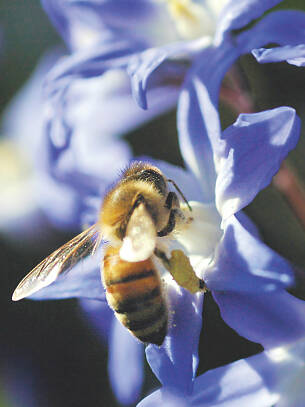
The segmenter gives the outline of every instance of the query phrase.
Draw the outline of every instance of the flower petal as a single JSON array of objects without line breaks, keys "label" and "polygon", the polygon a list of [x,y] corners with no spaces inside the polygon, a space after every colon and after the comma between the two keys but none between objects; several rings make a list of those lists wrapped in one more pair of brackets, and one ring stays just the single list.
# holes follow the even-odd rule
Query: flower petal
[{"label": "flower petal", "polygon": [[[170,19],[166,9],[166,4],[157,1],[137,0],[130,1],[122,0],[116,0],[115,2],[111,0],[68,0],[59,2],[59,13],[64,9],[65,15],[69,21],[70,37],[70,41],[75,48],[79,48],[83,44],[89,46],[97,39],[104,41],[111,40],[115,38],[128,38],[133,41],[140,41],[145,42],[149,47],[175,38],[175,28]],[[65,3],[63,8],[61,3]]]},{"label": "flower petal", "polygon": [[83,205],[77,192],[68,186],[60,183],[47,174],[38,171],[35,175],[33,195],[38,203],[38,205],[51,223],[59,229],[68,230],[79,230],[81,213],[83,208]]},{"label": "flower petal", "polygon": [[[180,167],[171,164],[167,162],[154,159],[150,157],[143,157],[144,161],[148,161],[149,163],[154,165],[158,167],[166,177],[174,181],[178,186],[188,201],[202,201],[204,197],[203,196],[198,181],[192,173]],[[170,189],[175,190],[175,188],[173,187]],[[142,159],[142,157],[139,158]],[[178,198],[181,199],[181,197]]]},{"label": "flower petal", "polygon": [[41,0],[42,6],[53,24],[68,45],[70,42],[70,32],[69,21],[65,13],[65,9],[68,4],[68,1],[54,0]]},{"label": "flower petal", "polygon": [[97,333],[104,343],[107,344],[108,342],[112,324],[113,322],[114,314],[108,305],[107,301],[101,301],[83,298],[80,298],[78,302],[82,312],[83,312],[91,325],[95,333]]},{"label": "flower petal", "polygon": [[114,317],[110,338],[108,369],[110,381],[115,394],[120,403],[127,405],[134,404],[139,397],[143,382],[143,370],[144,356],[143,345],[134,338],[126,328],[122,326],[120,322]]},{"label": "flower petal", "polygon": [[150,20],[156,6],[151,1],[135,0],[131,2],[124,0],[117,0],[115,3],[111,0],[70,0],[69,3],[75,7],[79,7],[81,11],[89,10],[93,11],[109,25],[121,27],[119,26],[128,27],[139,22],[141,20]]},{"label": "flower petal", "polygon": [[224,234],[216,249],[215,258],[206,271],[203,277],[209,289],[220,291],[231,291],[253,293],[258,291],[263,292],[270,292],[279,288],[285,288],[293,283],[293,272],[291,267],[288,262],[258,239],[252,234],[252,230],[247,230],[248,226],[243,217],[238,215],[232,216],[224,223]]},{"label": "flower petal", "polygon": [[80,304],[96,331],[108,345],[109,349],[108,368],[110,381],[114,392],[118,400],[123,404],[134,404],[137,400],[139,396],[143,382],[143,376],[144,352],[143,345],[136,340],[128,331],[126,328],[121,325],[115,317],[113,312],[106,302],[83,299],[81,299]]},{"label": "flower petal", "polygon": [[180,396],[171,392],[166,389],[163,389],[156,391],[151,394],[141,401],[136,407],[155,407],[159,406],[166,407],[189,407],[191,406],[190,402],[190,398],[184,395]]},{"label": "flower petal", "polygon": [[253,114],[241,114],[235,123],[224,131],[223,135],[226,145],[223,158],[221,162],[216,183],[216,205],[224,220],[239,211],[252,201],[259,191],[266,187],[279,169],[282,162],[290,150],[294,148],[298,140],[300,131],[300,121],[294,109],[287,107],[280,107],[275,109]]},{"label": "flower petal", "polygon": [[266,44],[272,43],[276,43],[280,45],[298,45],[304,43],[305,12],[294,10],[279,10],[269,14],[259,21],[255,26],[248,30],[243,32],[235,38],[236,44],[240,49],[241,54],[247,53]]},{"label": "flower petal", "polygon": [[[295,378],[302,381],[304,368],[303,358],[305,347],[304,340],[287,347],[278,347],[251,357],[208,371],[195,379],[193,395],[187,399],[171,394],[165,389],[159,390],[153,393],[140,402],[137,407],[155,407],[161,405],[166,407],[181,406],[214,407],[218,406],[233,407],[244,405],[264,407],[269,407],[275,404],[282,407],[302,406],[303,398],[296,399],[303,392],[295,392]],[[292,401],[297,399],[301,401],[300,405]]]},{"label": "flower petal", "polygon": [[253,20],[258,18],[262,16],[264,12],[268,10],[276,5],[283,0],[267,0],[263,2],[259,0],[240,0],[237,2],[234,0],[230,0],[227,4],[223,10],[219,18],[219,23],[217,27],[216,37],[215,42],[217,43],[221,41],[227,33],[229,31],[239,29],[245,26]]},{"label": "flower petal", "polygon": [[204,105],[205,94],[203,96],[200,87],[200,82],[194,80],[186,87],[181,92],[178,105],[177,118],[177,124],[179,132],[179,142],[182,155],[187,166],[196,176],[203,191],[204,199],[207,202],[214,200],[214,186],[216,179],[216,175],[215,171],[211,144],[209,139],[206,135],[200,107],[205,106],[211,106],[210,115],[211,122],[215,121],[217,127],[219,123],[218,115],[211,104]]},{"label": "flower petal", "polygon": [[[289,10],[287,11],[279,11],[268,14],[253,27],[241,33],[231,41],[225,41],[220,45],[204,50],[201,55],[195,62],[193,67],[188,73],[185,80],[178,105],[178,124],[179,138],[183,155],[186,162],[196,175],[207,172],[204,166],[206,158],[202,155],[203,147],[208,151],[212,151],[208,156],[213,157],[217,172],[219,163],[219,159],[223,154],[226,146],[223,142],[217,107],[220,85],[226,73],[234,62],[240,55],[248,53],[253,49],[260,47],[267,43],[274,42],[282,45],[303,43],[304,35],[305,13],[297,11]],[[208,173],[213,174],[212,163],[209,162],[205,165],[209,168]],[[215,178],[211,177],[212,183]],[[253,5],[258,2],[254,1]]]},{"label": "flower petal", "polygon": [[[239,50],[227,42],[219,47],[209,48],[203,51],[197,63],[194,64],[194,68],[189,71],[184,82],[178,103],[177,118],[177,123],[179,135],[179,141],[182,154],[187,166],[190,168],[200,181],[205,194],[208,200],[214,200],[214,194],[217,166],[217,159],[221,154],[223,146],[221,139],[221,126],[217,107],[219,90],[223,77],[230,66],[239,55]],[[205,63],[208,59],[209,64]]]},{"label": "flower petal", "polygon": [[[94,137],[98,139],[104,139],[111,136],[120,136],[158,115],[173,107],[177,100],[179,88],[177,84],[172,81],[165,84],[163,76],[157,75],[153,78],[153,85],[148,97],[150,107],[149,111],[144,111],[135,103],[131,93],[130,79],[124,70],[120,68],[114,68],[107,70],[100,69],[97,76],[88,78],[86,73],[82,73],[78,76],[71,75],[69,71],[59,73],[65,76],[61,79],[50,79],[47,89],[50,97],[47,101],[47,130],[54,143],[59,146],[64,146],[67,142],[68,137],[72,137],[75,133],[86,133],[88,137]],[[113,111],[117,112],[117,120],[113,120]],[[57,69],[61,68],[59,63]]]},{"label": "flower petal", "polygon": [[298,44],[300,45],[292,46],[286,45],[286,46],[268,49],[263,48],[257,49],[252,50],[252,53],[258,62],[261,63],[279,62],[286,61],[291,64],[298,66],[305,66],[305,44]]},{"label": "flower petal", "polygon": [[305,303],[282,290],[266,293],[261,292],[258,288],[256,293],[234,292],[214,291],[213,295],[220,308],[221,315],[225,322],[231,327],[236,330],[239,335],[243,336],[252,341],[262,344],[265,349],[293,342],[304,337],[305,331]]},{"label": "flower petal", "polygon": [[[96,45],[100,41],[108,41],[114,38],[144,38],[148,35],[145,30],[145,24],[154,19],[155,15],[156,7],[149,2],[135,1],[131,4],[125,1],[118,1],[114,2],[110,1],[46,0],[42,0],[42,5],[49,17],[51,21],[69,47],[74,51]],[[132,29],[137,21],[141,35],[135,33]]]},{"label": "flower petal", "polygon": [[100,271],[98,267],[100,255],[94,255],[87,258],[80,262],[66,274],[61,275],[50,285],[42,289],[28,298],[38,300],[58,299],[71,298],[85,298],[103,301],[106,301],[104,290],[101,280]]},{"label": "flower petal", "polygon": [[[258,406],[270,406],[274,404],[281,405],[276,402],[288,393],[289,387],[294,381],[295,376],[301,373],[304,368],[303,358],[305,346],[304,339],[286,347],[277,347],[259,354],[207,372],[196,379],[194,387],[194,394],[191,405],[202,406],[220,406],[233,407],[241,405]],[[292,406],[296,404],[288,404]]]},{"label": "flower petal", "polygon": [[169,329],[168,333],[161,347],[150,345],[146,348],[146,354],[147,360],[155,374],[164,386],[166,386],[176,392],[186,394],[191,393],[194,379],[198,363],[198,345],[202,319],[201,314],[203,295],[193,295],[174,284],[168,287],[170,316]]},{"label": "flower petal", "polygon": [[156,48],[150,48],[131,57],[127,70],[131,78],[131,82],[134,96],[137,102],[143,109],[147,108],[146,94],[147,86],[147,82],[152,73],[162,64],[167,61],[166,67],[161,74],[163,77],[163,82],[177,80],[178,83],[184,75],[186,68],[183,67],[169,61],[170,58],[180,57],[184,55],[191,59],[192,54],[196,53],[206,45],[205,40],[200,39],[198,42],[198,40],[186,42],[186,41],[172,43]]},{"label": "flower petal", "polygon": [[121,69],[125,68],[128,64],[130,56],[137,52],[142,48],[140,44],[128,41],[129,40],[118,40],[111,42],[105,42],[87,50],[76,52],[64,58],[50,71],[46,81],[47,92],[51,95],[55,92],[59,90],[69,76],[91,78],[102,74],[109,69],[119,68]]}]

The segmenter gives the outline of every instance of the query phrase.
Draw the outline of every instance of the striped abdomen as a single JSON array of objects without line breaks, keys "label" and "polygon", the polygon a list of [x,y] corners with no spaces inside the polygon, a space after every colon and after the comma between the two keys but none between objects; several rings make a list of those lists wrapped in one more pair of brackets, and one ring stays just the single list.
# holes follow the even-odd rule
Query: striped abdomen
[{"label": "striped abdomen", "polygon": [[103,274],[103,281],[106,291],[106,295],[108,303],[121,323],[135,336],[141,341],[161,345],[167,332],[168,314],[166,304],[162,294],[160,277],[158,272],[155,268],[151,259],[139,262],[132,263],[121,260],[118,253],[120,250],[110,247],[105,252]]}]

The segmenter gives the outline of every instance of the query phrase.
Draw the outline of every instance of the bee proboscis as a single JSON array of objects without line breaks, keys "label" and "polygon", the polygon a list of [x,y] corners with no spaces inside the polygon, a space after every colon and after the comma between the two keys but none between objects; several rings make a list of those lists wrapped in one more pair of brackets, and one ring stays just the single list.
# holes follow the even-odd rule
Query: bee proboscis
[{"label": "bee proboscis", "polygon": [[95,251],[102,239],[109,242],[106,247],[101,269],[103,282],[109,306],[114,310],[116,316],[129,331],[142,342],[161,345],[166,335],[168,327],[168,307],[155,258],[159,258],[165,267],[179,284],[193,293],[205,289],[204,282],[196,276],[186,255],[180,250],[173,251],[170,259],[157,245],[157,239],[170,235],[174,231],[178,224],[186,221],[176,192],[170,191],[167,183],[172,182],[191,212],[191,208],[177,185],[172,181],[166,178],[158,168],[142,162],[135,162],[123,172],[121,179],[105,196],[97,223],[78,235],[55,251],[34,268],[19,284],[13,294],[12,300],[17,301],[32,294],[55,281],[60,274],[68,272],[79,261]]}]

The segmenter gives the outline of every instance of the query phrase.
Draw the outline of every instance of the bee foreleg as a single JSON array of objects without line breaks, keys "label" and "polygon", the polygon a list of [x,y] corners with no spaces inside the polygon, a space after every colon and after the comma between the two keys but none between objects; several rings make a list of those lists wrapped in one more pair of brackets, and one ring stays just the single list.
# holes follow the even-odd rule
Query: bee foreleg
[{"label": "bee foreleg", "polygon": [[170,261],[166,255],[163,251],[157,248],[155,248],[154,253],[162,262],[165,268],[169,271],[170,269]]},{"label": "bee foreleg", "polygon": [[181,196],[182,198],[185,202],[188,207],[189,210],[192,211],[192,209],[188,201],[185,197],[184,195],[178,186],[173,180],[169,179],[167,179],[167,181],[172,183]]},{"label": "bee foreleg", "polygon": [[170,211],[169,218],[167,225],[160,231],[156,234],[160,237],[162,237],[166,236],[174,230],[176,223],[176,216],[178,212],[178,209],[173,209]]},{"label": "bee foreleg", "polygon": [[179,200],[176,194],[176,193],[171,191],[171,192],[168,193],[165,204],[165,207],[169,209],[172,209],[172,207],[179,207]]}]

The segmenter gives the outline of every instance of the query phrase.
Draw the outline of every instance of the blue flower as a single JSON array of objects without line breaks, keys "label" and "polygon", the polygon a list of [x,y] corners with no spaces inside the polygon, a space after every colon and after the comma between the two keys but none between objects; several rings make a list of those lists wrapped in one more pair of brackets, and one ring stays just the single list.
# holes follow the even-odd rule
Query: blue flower
[{"label": "blue flower", "polygon": [[[303,338],[305,332],[304,303],[285,291],[294,281],[292,268],[289,263],[259,240],[257,229],[241,211],[271,180],[289,151],[294,148],[299,136],[299,121],[293,108],[281,107],[271,110],[254,114],[240,115],[236,122],[221,134],[221,148],[207,147],[209,139],[204,131],[190,140],[185,122],[179,121],[180,136],[185,146],[186,163],[197,172],[199,167],[201,175],[197,180],[194,174],[162,162],[155,163],[167,177],[175,180],[192,205],[194,222],[177,238],[190,258],[197,274],[205,280],[219,306],[223,319],[241,335],[270,349]],[[198,362],[198,344],[202,321],[201,317],[203,294],[192,295],[170,280],[166,282],[170,307],[174,312],[165,341],[161,347],[150,345],[146,348],[147,359],[153,371],[160,381],[168,390],[191,395]],[[31,298],[38,299],[81,297],[105,301],[104,291],[101,284],[97,256],[93,256],[78,265],[67,275],[60,276],[56,282],[34,294]],[[219,119],[216,112],[206,120],[210,127],[215,129]],[[194,141],[197,156],[192,155]],[[133,376],[137,382],[138,369]],[[134,347],[136,342],[132,342],[127,346]],[[203,119],[199,114],[195,120]],[[194,108],[193,113],[199,112]]]},{"label": "blue flower", "polygon": [[75,194],[71,193],[67,188],[63,188],[50,177],[45,168],[45,150],[42,98],[41,91],[43,79],[48,71],[62,54],[62,50],[55,49],[45,53],[31,77],[6,108],[1,123],[1,163],[3,167],[1,182],[1,214],[0,221],[1,229],[15,236],[26,233],[28,238],[34,239],[37,234],[37,229],[42,227],[47,231],[48,225],[52,224],[64,228],[71,227],[70,216],[76,209]]},{"label": "blue flower", "polygon": [[196,148],[198,141],[197,133],[207,135],[200,140],[205,140],[205,151],[211,150],[207,155],[211,157],[216,152],[219,158],[226,155],[224,143],[217,112],[218,100],[221,83],[227,71],[240,55],[248,53],[267,41],[282,44],[299,44],[304,39],[305,13],[294,11],[279,11],[268,14],[253,27],[235,37],[234,43],[223,43],[217,47],[212,47],[205,50],[193,65],[187,76],[183,85],[178,103],[178,125],[182,130],[180,134],[181,149],[185,159],[199,177],[201,170],[207,170],[212,164],[207,160],[204,167],[196,167],[198,151],[203,151]]},{"label": "blue flower", "polygon": [[305,341],[301,340],[288,346],[274,348],[256,355],[209,371],[196,378],[192,395],[182,397],[164,388],[153,393],[139,403],[137,407],[155,407],[161,405],[165,407],[189,407],[193,406],[202,407],[220,405],[226,407],[245,405],[261,407],[270,407],[274,405],[280,405],[281,407],[300,406],[304,404],[304,393],[303,378],[305,365],[304,361]]},{"label": "blue flower", "polygon": [[288,45],[271,49],[267,49],[261,48],[252,50],[252,54],[254,55],[258,62],[262,63],[277,62],[287,61],[289,63],[298,66],[305,66],[305,44],[301,44],[293,46]]},{"label": "blue flower", "polygon": [[[95,205],[96,195],[99,203],[101,194],[124,164],[130,160],[131,152],[127,143],[114,137],[120,133],[124,122],[127,129],[133,126],[135,121],[143,122],[150,113],[133,114],[132,110],[135,106],[124,83],[120,78],[120,73],[112,72],[102,80],[92,80],[91,84],[85,84],[86,96],[81,98],[84,87],[80,84],[70,89],[71,101],[68,112],[68,118],[76,128],[73,139],[63,146],[60,142],[60,126],[55,122],[52,135],[55,145],[46,135],[46,128],[51,111],[43,102],[42,93],[42,85],[46,74],[58,59],[63,57],[63,50],[56,49],[49,52],[42,58],[32,76],[6,109],[2,121],[1,132],[3,136],[0,148],[1,162],[5,176],[1,182],[2,195],[0,225],[2,230],[15,235],[26,233],[34,239],[38,229],[42,227],[46,230],[50,224],[60,229],[77,231],[91,219],[80,218],[86,209]],[[118,110],[115,121],[111,116],[114,104]],[[75,174],[79,174],[77,186],[73,181]],[[99,175],[98,184],[94,181],[95,173]],[[104,116],[99,114],[100,108],[104,108]],[[112,78],[112,86],[108,84],[108,78]],[[98,96],[94,93],[91,89],[98,90]]]},{"label": "blue flower", "polygon": [[[147,109],[147,98],[146,91],[149,84],[150,89],[162,87],[166,96],[169,88],[178,90],[183,79],[193,63],[199,60],[206,64],[210,55],[205,53],[206,49],[218,49],[221,55],[223,50],[229,47],[233,62],[239,56],[273,41],[281,45],[294,47],[303,43],[305,13],[289,10],[273,12],[267,15],[253,27],[237,35],[233,32],[244,27],[280,2],[276,0],[261,2],[257,0],[232,1],[226,0],[216,2],[208,1],[194,2],[190,0],[153,1],[80,1],[76,0],[60,2],[44,0],[44,5],[52,20],[69,45],[72,38],[87,39],[86,46],[73,46],[71,56],[61,61],[50,74],[47,81],[47,89],[53,105],[61,104],[61,112],[66,107],[65,91],[75,79],[100,76],[110,69],[119,69],[127,72],[130,77],[134,96],[140,106]],[[219,71],[226,67],[228,57],[224,54],[218,59]]]},{"label": "blue flower", "polygon": [[[91,322],[93,327],[103,340],[108,346],[108,374],[112,388],[119,402],[125,405],[134,404],[139,398],[141,391],[144,378],[143,364],[144,360],[144,351],[143,347],[121,324],[114,316],[113,312],[108,306],[106,302],[82,299],[80,302],[82,308]],[[128,374],[121,374],[128,369]]]},{"label": "blue flower", "polygon": [[[194,39],[183,39],[183,32],[190,29],[186,23],[174,19],[174,37],[154,37],[149,29],[155,26],[156,18],[165,18],[156,8],[168,6],[160,3],[138,2],[135,14],[129,2],[74,1],[65,2],[44,2],[46,8],[52,9],[52,16],[73,51],[71,56],[63,59],[50,73],[46,87],[51,102],[47,107],[48,129],[47,148],[47,169],[56,183],[74,191],[79,202],[78,223],[93,223],[96,219],[99,206],[107,186],[114,178],[114,172],[104,172],[104,162],[122,166],[131,156],[124,142],[120,140],[115,146],[97,135],[105,117],[100,114],[100,122],[95,125],[96,112],[83,114],[84,108],[100,105],[95,86],[103,81],[101,88],[118,72],[124,81],[118,92],[129,87],[124,71],[129,73],[134,94],[140,105],[146,108],[146,88],[149,77],[153,92],[157,90],[163,103],[155,106],[157,114],[173,105],[183,77],[184,81],[178,104],[178,127],[181,150],[189,171],[173,167],[166,163],[156,163],[168,177],[174,179],[193,205],[195,218],[189,229],[184,230],[179,239],[199,276],[204,278],[220,308],[223,319],[240,334],[269,348],[292,342],[304,336],[305,322],[303,304],[284,290],[293,283],[293,269],[286,261],[260,241],[255,226],[241,211],[271,180],[289,151],[295,147],[299,132],[299,121],[293,109],[285,107],[250,115],[241,115],[233,125],[221,133],[217,108],[219,87],[224,75],[232,63],[241,55],[272,41],[285,46],[300,43],[304,14],[296,12],[278,12],[270,14],[248,30],[232,37],[230,30],[241,28],[278,2],[241,1],[228,3],[216,27],[206,36],[201,33]],[[192,295],[169,280],[167,290],[171,309],[175,311],[164,344],[159,348],[150,344],[146,349],[146,356],[154,372],[169,393],[188,395],[198,395],[196,384],[202,381],[195,378],[198,361],[198,344],[202,321],[202,295]],[[62,276],[53,284],[31,297],[42,299],[77,297],[105,301],[105,295],[101,285],[98,256],[93,256],[75,267],[68,275]],[[113,382],[118,385],[117,391],[122,401],[130,402],[134,396],[126,391],[128,386],[137,394],[141,380],[141,355],[138,344],[131,338],[122,339],[121,333],[113,328],[110,348],[115,362],[118,337],[125,354],[135,354],[136,369],[130,373],[127,384],[119,385],[120,378],[113,373]],[[88,38],[89,46],[77,42],[79,28],[87,28],[86,23],[92,30]],[[194,18],[205,10],[193,8],[195,3],[183,1],[174,3],[188,6],[184,11],[194,12]],[[108,123],[123,124],[128,117],[128,110],[120,109],[125,120],[110,119]],[[137,33],[130,17],[135,17],[141,26],[148,29]],[[118,326],[104,309],[106,323]],[[186,55],[192,66],[181,63],[180,54]],[[300,54],[290,54],[289,60],[299,58]],[[122,360],[123,369],[130,365],[128,360]],[[163,97],[171,89],[172,99]],[[140,122],[136,111],[135,120],[130,126]],[[112,150],[119,156],[114,161]],[[169,18],[176,14],[170,11]],[[116,134],[123,133],[120,127]]]}]

